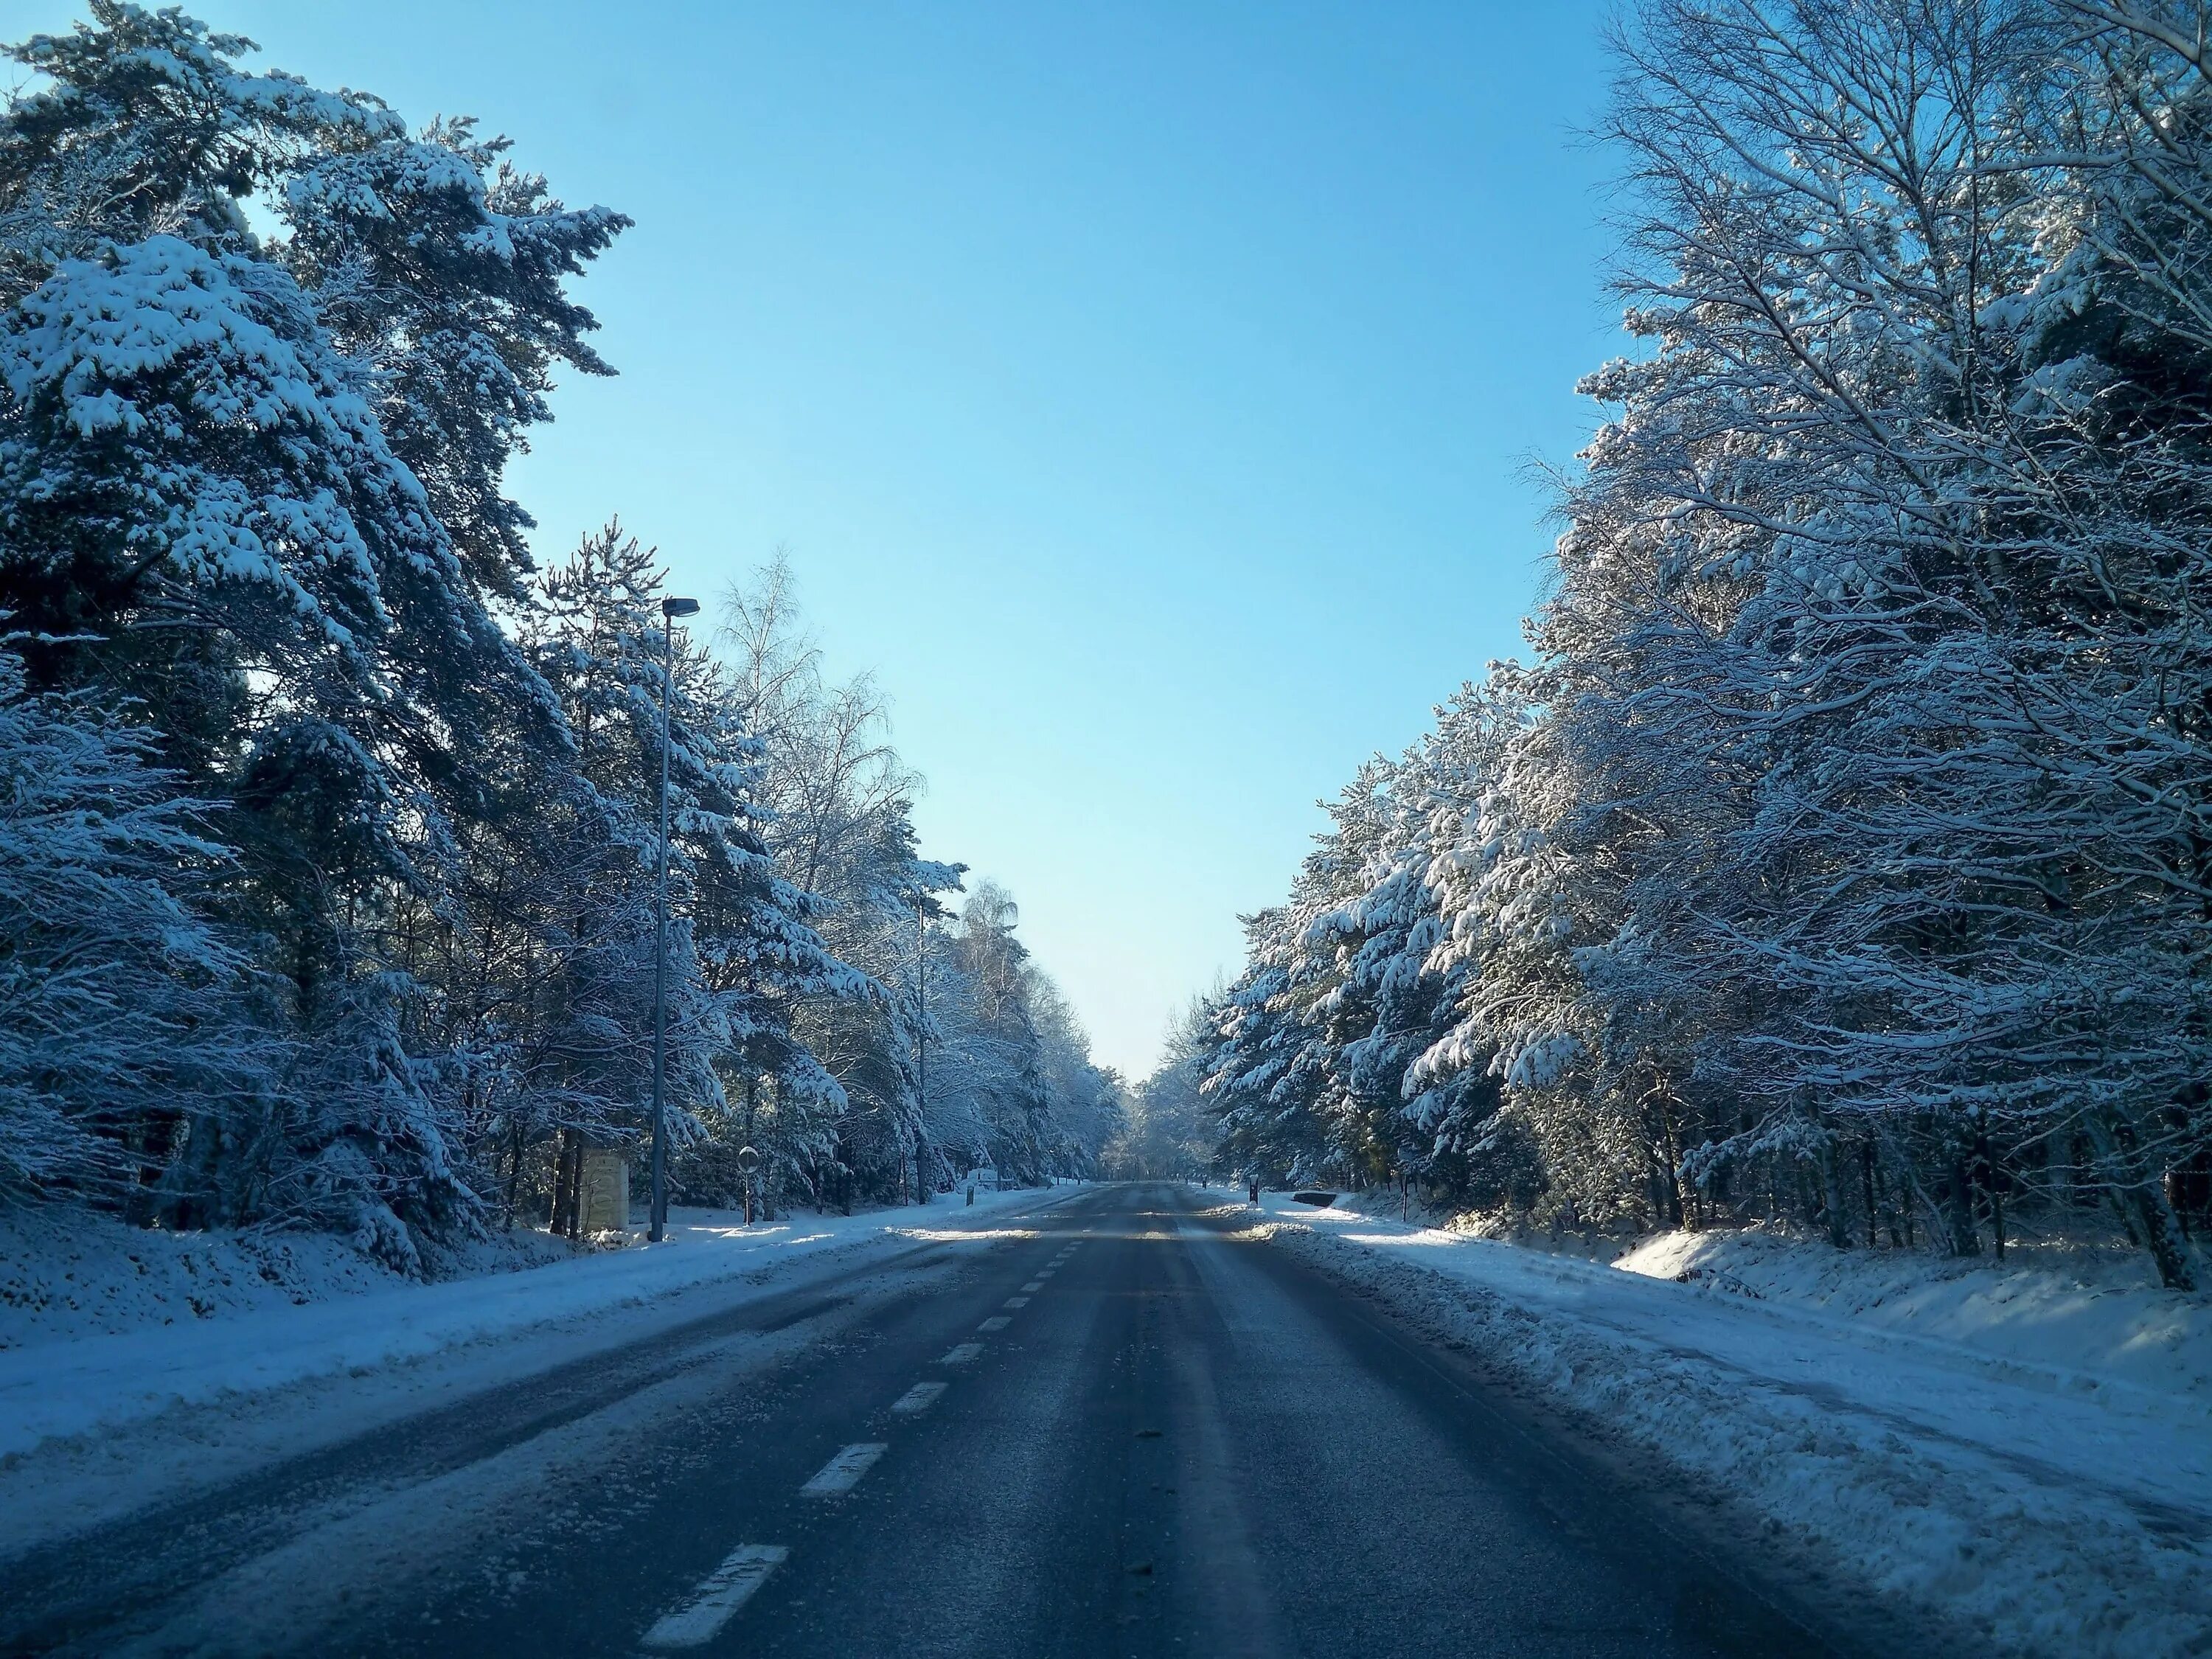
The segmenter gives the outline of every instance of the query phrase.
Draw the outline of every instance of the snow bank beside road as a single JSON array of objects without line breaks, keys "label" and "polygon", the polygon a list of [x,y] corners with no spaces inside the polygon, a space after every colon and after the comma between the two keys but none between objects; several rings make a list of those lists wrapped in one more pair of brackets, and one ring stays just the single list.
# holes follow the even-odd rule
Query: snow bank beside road
[{"label": "snow bank beside road", "polygon": [[26,1452],[48,1441],[114,1429],[178,1406],[415,1360],[470,1343],[511,1336],[540,1325],[644,1303],[720,1280],[771,1281],[798,1263],[894,1247],[926,1237],[970,1232],[1066,1195],[1066,1189],[979,1193],[974,1207],[954,1200],[845,1217],[799,1217],[745,1230],[719,1212],[676,1211],[665,1243],[575,1258],[533,1269],[424,1285],[401,1283],[300,1306],[279,1305],[113,1335],[43,1341],[0,1351],[0,1459]]},{"label": "snow bank beside road", "polygon": [[[179,1234],[131,1226],[117,1218],[54,1206],[0,1208],[0,1351],[293,1307],[330,1299],[413,1287],[412,1282],[380,1266],[342,1237],[317,1233],[207,1231]],[[453,1261],[455,1277],[520,1269],[569,1258],[576,1252],[567,1242],[541,1232],[520,1231],[474,1244]]]},{"label": "snow bank beside road", "polygon": [[2212,1395],[2183,1375],[2173,1388],[2151,1388],[2118,1370],[2051,1364],[1838,1314],[1746,1297],[1447,1232],[1270,1198],[1273,1239],[1435,1326],[1592,1425],[1671,1464],[1687,1489],[1759,1513],[1779,1547],[1887,1600],[1953,1619],[2007,1650],[2036,1654],[2126,1656],[2201,1652],[2212,1613]]},{"label": "snow bank beside road", "polygon": [[[2012,1246],[2006,1262],[1942,1257],[1926,1251],[1837,1250],[1824,1242],[1751,1228],[1656,1233],[1629,1249],[1592,1237],[1498,1237],[1492,1240],[1544,1258],[1578,1260],[1686,1285],[1705,1296],[1758,1301],[1844,1318],[1849,1322],[1962,1344],[1991,1356],[2212,1401],[2212,1296],[2180,1297],[2162,1289],[2147,1253],[2133,1249],[2032,1242]],[[1395,1221],[1400,1207],[1394,1194],[1340,1195],[1330,1212]],[[1443,1231],[1455,1239],[1489,1238],[1454,1226]]]},{"label": "snow bank beside road", "polygon": [[1746,1296],[1836,1315],[1860,1323],[1960,1343],[1988,1354],[2212,1401],[2212,1297],[2178,1296],[2160,1287],[2148,1255],[2141,1250],[2015,1246],[2006,1265],[1885,1250],[1838,1250],[1816,1242],[1774,1237],[1754,1230],[1662,1233],[1613,1261],[1616,1269],[1690,1285],[1710,1294]]}]

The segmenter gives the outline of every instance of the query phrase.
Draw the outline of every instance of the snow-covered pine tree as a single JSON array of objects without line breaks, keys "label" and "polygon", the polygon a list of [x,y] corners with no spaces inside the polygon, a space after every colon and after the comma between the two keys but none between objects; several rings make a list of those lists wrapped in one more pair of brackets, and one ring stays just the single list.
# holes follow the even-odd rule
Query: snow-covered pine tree
[{"label": "snow-covered pine tree", "polygon": [[785,1149],[781,1169],[797,1193],[842,1203],[908,1190],[918,1149],[928,1159],[920,1107],[926,1039],[917,992],[917,942],[944,910],[938,895],[958,889],[963,868],[921,859],[909,809],[921,784],[890,745],[883,698],[866,676],[837,685],[825,680],[818,647],[804,629],[789,562],[781,554],[725,597],[720,632],[734,708],[760,751],[748,787],[759,831],[781,870],[802,890],[819,896],[814,923],[835,957],[866,975],[881,994],[800,995],[792,1001],[792,1030],[839,1084],[843,1105],[830,1116],[811,1115],[808,1138]]},{"label": "snow-covered pine tree", "polygon": [[1505,1170],[1481,1171],[1468,1152],[1491,1137],[1498,1091],[1483,1065],[1414,1069],[1461,1018],[1470,958],[1449,946],[1439,893],[1483,797],[1499,780],[1507,751],[1523,727],[1510,673],[1501,671],[1482,684],[1469,684],[1436,713],[1436,726],[1395,763],[1374,804],[1377,832],[1358,873],[1358,894],[1310,932],[1336,938],[1342,981],[1327,1000],[1335,1051],[1330,1062],[1367,1151],[1367,1174],[1423,1177],[1464,1201],[1489,1202]]},{"label": "snow-covered pine tree", "polygon": [[1334,1155],[1322,1114],[1315,1109],[1326,1081],[1318,1065],[1322,1038],[1305,1014],[1310,1005],[1301,971],[1309,961],[1303,949],[1310,907],[1294,893],[1291,902],[1244,917],[1248,964],[1213,1006],[1214,1033],[1206,1055],[1203,1089],[1221,1127],[1217,1161],[1238,1173],[1272,1179],[1322,1179]]},{"label": "snow-covered pine tree", "polygon": [[[289,250],[264,243],[243,205],[257,198],[281,216],[282,186],[336,155],[361,155],[404,142],[404,129],[375,100],[250,71],[235,60],[251,47],[175,13],[96,3],[92,21],[62,37],[39,37],[15,50],[38,77],[0,120],[0,596],[26,630],[35,684],[95,685],[133,698],[161,757],[195,795],[228,807],[215,822],[239,854],[217,899],[230,916],[264,934],[290,1021],[304,1041],[295,1106],[276,1118],[204,1136],[189,1150],[199,1179],[282,1213],[360,1208],[361,1228],[398,1261],[412,1261],[408,1224],[451,1225],[470,1205],[418,1056],[403,1037],[431,988],[390,973],[388,925],[398,908],[449,903],[459,828],[484,803],[474,757],[514,744],[558,750],[558,710],[484,602],[420,477],[393,452],[376,414],[398,380],[339,344],[331,330],[341,308],[356,342],[390,337],[422,320],[388,321],[379,335],[331,199],[303,198],[298,227],[342,253],[327,269],[303,258],[298,275],[338,279],[327,318],[300,283]],[[552,232],[536,270],[504,296],[511,356],[525,383],[550,361],[512,318],[545,310],[568,268],[614,228]],[[453,292],[484,288],[480,272],[448,270]]]},{"label": "snow-covered pine tree", "polygon": [[1050,1105],[1039,1066],[1036,1037],[1028,1009],[1027,951],[1013,935],[1019,916],[1010,895],[994,883],[982,880],[969,889],[954,927],[928,928],[922,939],[928,997],[920,1011],[929,1024],[918,1031],[927,1072],[921,1095],[927,1154],[923,1178],[933,1190],[969,1166],[988,1165],[1008,1182],[1030,1182],[1043,1175]]},{"label": "snow-covered pine tree", "polygon": [[[1694,1066],[1711,1103],[1747,1110],[1748,1126],[1696,1160],[1708,1178],[1747,1154],[1782,1161],[1841,1243],[1852,1200],[1840,1161],[1904,1148],[1902,1185],[1929,1168],[1956,1247],[1976,1249],[1978,1210],[2001,1249],[2004,1186],[2084,1158],[2175,1283],[2190,1276],[2145,1144],[2156,1141],[2204,1067],[2200,980],[2202,916],[2172,851],[2201,838],[2205,753],[2172,708],[2195,706],[2204,647],[2190,605],[2203,483],[2181,450],[2114,416],[2137,397],[2107,366],[2035,343],[2025,331],[2072,210],[2107,166],[2048,165],[2027,110],[2082,47],[2039,15],[1901,9],[1853,21],[1653,6],[1619,122],[1654,198],[1639,321],[1660,349],[1599,383],[1628,413],[1601,444],[1577,509],[1599,581],[1645,569],[1641,615],[1613,635],[1626,672],[1576,671],[1595,700],[1586,745],[1631,787],[1599,790],[1634,817],[1642,842],[1619,928],[1583,956],[1585,981],[1612,1010],[1676,1009],[1667,1032],[1606,1024],[1612,1055],[1647,1055],[1672,1094]],[[1696,1006],[1695,1054],[1677,1038]]]},{"label": "snow-covered pine tree", "polygon": [[206,809],[152,764],[145,731],[88,694],[32,694],[19,655],[0,643],[0,934],[9,944],[0,960],[0,1190],[11,1199],[70,1197],[153,1216],[171,1195],[161,1186],[179,1144],[240,1116],[240,1102],[264,1098],[279,1089],[286,1052],[254,1015],[250,960],[194,909],[197,890],[228,861],[228,850],[206,831]]},{"label": "snow-covered pine tree", "polygon": [[[799,1162],[818,1157],[823,1128],[844,1104],[842,1088],[792,1030],[793,1010],[806,999],[879,996],[868,977],[834,957],[807,923],[820,904],[778,874],[747,800],[760,764],[760,744],[744,731],[732,685],[708,657],[679,641],[670,707],[670,1079],[680,1142],[695,1143],[676,1171],[720,1198],[732,1190],[726,1163],[744,1145]],[[633,1054],[611,1060],[598,1109],[600,1122],[638,1124],[649,1072],[653,884],[657,849],[665,641],[659,605],[665,582],[656,553],[611,523],[546,575],[533,646],[576,734],[580,765],[606,826],[608,875],[585,882],[590,901],[617,908],[631,938],[629,997],[644,1003],[605,1024],[632,1034]],[[577,1133],[606,1133],[597,1122],[562,1125]]]},{"label": "snow-covered pine tree", "polygon": [[[1422,973],[1458,975],[1454,1020],[1407,1073],[1416,1090],[1489,1072],[1505,1089],[1483,1141],[1509,1130],[1535,1152],[1543,1203],[1564,1218],[1634,1226],[1720,1212],[1804,1217],[1840,1243],[1927,1233],[1964,1252],[2003,1245],[2009,1208],[2107,1202],[2175,1285],[2198,1272],[2167,1196],[2207,1165],[2206,657],[2197,609],[2208,518],[2203,408],[2205,96],[2191,6],[1784,8],[1652,1],[1626,31],[1611,131],[1639,204],[1623,287],[1644,352],[1593,376],[1585,388],[1615,409],[1566,491],[1557,585],[1533,628],[1539,661],[1511,690],[1529,711],[1459,834],[1437,833],[1428,875],[1443,933]],[[1233,1137],[1287,1147],[1330,1144],[1363,1070],[1395,1051],[1398,939],[1431,925],[1392,869],[1405,837],[1382,834],[1371,871],[1326,903],[1335,867],[1310,860],[1287,908],[1257,919],[1251,967],[1224,1004],[1212,1081]]]},{"label": "snow-covered pine tree", "polygon": [[1117,1073],[1093,1062],[1089,1034],[1060,988],[1040,969],[1031,973],[1028,995],[1030,1017],[1038,1043],[1038,1067],[1049,1104],[1044,1174],[1088,1178],[1099,1175],[1104,1148],[1122,1131],[1126,1119],[1125,1088]]},{"label": "snow-covered pine tree", "polygon": [[1162,1179],[1218,1170],[1218,1121],[1203,1091],[1206,1054],[1214,1036],[1213,998],[1194,997],[1170,1024],[1159,1064],[1148,1077],[1128,1090],[1121,1127],[1106,1149],[1107,1172],[1118,1178]]},{"label": "snow-covered pine tree", "polygon": [[556,366],[597,375],[612,372],[585,338],[598,325],[567,288],[631,221],[601,206],[570,210],[549,194],[545,180],[512,166],[507,139],[479,137],[471,119],[441,119],[412,137],[386,129],[348,147],[316,155],[285,172],[275,204],[289,234],[276,254],[310,295],[337,347],[368,372],[363,384],[392,452],[415,474],[480,598],[520,605],[532,563],[526,537],[532,520],[503,490],[503,472],[533,426],[552,418],[547,397]]}]

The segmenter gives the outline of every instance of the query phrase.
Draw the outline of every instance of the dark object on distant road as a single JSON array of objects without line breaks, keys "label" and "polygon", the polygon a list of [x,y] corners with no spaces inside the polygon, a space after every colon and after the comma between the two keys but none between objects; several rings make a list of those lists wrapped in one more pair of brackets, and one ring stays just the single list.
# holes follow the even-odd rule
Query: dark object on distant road
[{"label": "dark object on distant road", "polygon": [[1328,1207],[1339,1194],[1333,1191],[1297,1191],[1291,1195],[1296,1201],[1319,1207]]},{"label": "dark object on distant road", "polygon": [[1255,1178],[1248,1182],[1249,1199],[1250,1203],[1256,1205],[1260,1201],[1261,1182]]}]

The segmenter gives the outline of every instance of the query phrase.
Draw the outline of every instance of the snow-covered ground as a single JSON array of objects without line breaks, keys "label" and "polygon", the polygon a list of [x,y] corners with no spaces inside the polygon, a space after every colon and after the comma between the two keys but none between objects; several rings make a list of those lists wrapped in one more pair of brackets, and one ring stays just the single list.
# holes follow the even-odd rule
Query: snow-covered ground
[{"label": "snow-covered ground", "polygon": [[1824,1243],[1777,1237],[1752,1230],[1666,1233],[1645,1241],[1612,1263],[1618,1269],[1693,1286],[1707,1293],[1820,1310],[1858,1323],[1958,1342],[1994,1357],[2191,1397],[2212,1407],[2212,1297],[2179,1297],[2159,1287],[2150,1258],[2140,1249],[2058,1245],[2014,1247],[2004,1264],[1887,1250],[1836,1250]]},{"label": "snow-covered ground", "polygon": [[1923,1258],[1834,1251],[1774,1240],[1669,1235],[1608,1266],[1339,1208],[1319,1211],[1272,1194],[1263,1206],[1275,1241],[1401,1307],[1608,1435],[1667,1461],[1692,1492],[1758,1510],[1778,1545],[1814,1569],[1960,1622],[2009,1651],[2118,1658],[2212,1651],[2212,1302],[2128,1283],[2125,1267],[1962,1270]]},{"label": "snow-covered ground", "polygon": [[110,1226],[65,1239],[21,1230],[0,1239],[0,1270],[9,1291],[0,1306],[0,1462],[55,1439],[110,1431],[177,1407],[260,1393],[325,1376],[352,1376],[556,1325],[565,1328],[561,1358],[574,1358],[634,1328],[595,1321],[599,1335],[574,1328],[580,1319],[647,1304],[682,1306],[680,1292],[731,1281],[780,1290],[802,1265],[845,1264],[932,1236],[969,1234],[1064,1194],[1032,1189],[979,1194],[972,1208],[957,1196],[926,1206],[878,1210],[846,1217],[800,1214],[747,1230],[726,1212],[675,1210],[665,1243],[573,1255],[535,1267],[417,1285],[380,1272],[336,1240],[165,1237]]},{"label": "snow-covered ground", "polygon": [[[0,1208],[0,1352],[46,1342],[107,1335],[400,1289],[411,1283],[386,1268],[341,1237],[315,1233],[211,1231],[180,1234],[131,1226],[115,1218],[59,1206]],[[577,1252],[565,1241],[536,1230],[520,1230],[474,1243],[451,1259],[446,1277],[465,1277],[567,1260]]]}]

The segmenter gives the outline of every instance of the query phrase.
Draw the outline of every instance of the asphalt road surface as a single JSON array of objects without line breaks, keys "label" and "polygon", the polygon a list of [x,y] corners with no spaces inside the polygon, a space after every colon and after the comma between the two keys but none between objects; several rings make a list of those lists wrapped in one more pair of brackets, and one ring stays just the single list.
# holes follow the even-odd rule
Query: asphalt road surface
[{"label": "asphalt road surface", "polygon": [[1686,1543],[1634,1489],[1488,1384],[1477,1369],[1237,1228],[1228,1194],[1165,1186],[1089,1188],[977,1244],[919,1244],[899,1261],[732,1310],[629,1352],[508,1386],[10,1564],[0,1581],[0,1652],[552,1656],[1698,1656],[1840,1653],[1727,1551]]}]

